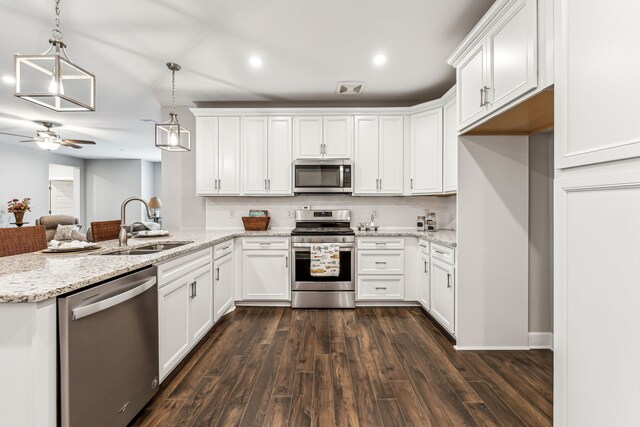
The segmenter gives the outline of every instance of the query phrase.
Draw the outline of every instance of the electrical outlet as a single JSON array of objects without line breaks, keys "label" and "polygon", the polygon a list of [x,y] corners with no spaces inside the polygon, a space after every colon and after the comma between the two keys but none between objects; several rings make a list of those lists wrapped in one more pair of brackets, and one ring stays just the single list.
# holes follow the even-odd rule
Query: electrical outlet
[{"label": "electrical outlet", "polygon": [[378,216],[378,210],[376,209],[372,209],[371,213],[374,218],[377,218]]},{"label": "electrical outlet", "polygon": [[235,209],[229,209],[228,214],[229,214],[229,218],[235,218]]},{"label": "electrical outlet", "polygon": [[295,216],[295,211],[293,210],[288,210],[288,218],[294,218]]}]

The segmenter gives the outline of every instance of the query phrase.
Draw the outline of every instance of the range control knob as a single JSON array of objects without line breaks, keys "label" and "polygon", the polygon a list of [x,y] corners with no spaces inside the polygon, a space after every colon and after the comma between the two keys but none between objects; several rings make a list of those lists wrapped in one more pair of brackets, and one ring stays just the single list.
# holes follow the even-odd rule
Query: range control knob
[{"label": "range control knob", "polygon": [[346,237],[342,237],[342,242],[346,242]]}]

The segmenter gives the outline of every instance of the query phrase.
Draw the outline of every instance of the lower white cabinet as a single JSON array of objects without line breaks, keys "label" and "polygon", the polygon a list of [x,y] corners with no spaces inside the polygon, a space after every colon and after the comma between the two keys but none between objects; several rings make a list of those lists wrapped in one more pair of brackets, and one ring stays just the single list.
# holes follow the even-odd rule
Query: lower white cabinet
[{"label": "lower white cabinet", "polygon": [[[290,253],[288,247],[288,239],[267,238],[263,239],[257,238],[249,238],[243,243],[242,278],[243,300],[290,300]],[[268,249],[273,246],[275,248],[284,246],[288,249]],[[266,249],[246,249],[251,247],[261,247]]]},{"label": "lower white cabinet", "polygon": [[430,313],[443,327],[453,334],[455,333],[455,267],[440,260],[432,256],[431,259],[430,284],[431,292],[431,304]]},{"label": "lower white cabinet", "polygon": [[431,309],[430,280],[430,255],[420,252],[418,256],[418,295],[419,301],[424,308],[428,311]]},{"label": "lower white cabinet", "polygon": [[235,270],[233,260],[233,253],[229,253],[214,261],[214,290],[213,299],[214,321],[218,320],[233,306],[234,302]]},{"label": "lower white cabinet", "polygon": [[404,275],[359,275],[357,281],[357,296],[359,300],[404,300]]},{"label": "lower white cabinet", "polygon": [[211,249],[207,249],[161,264],[158,268],[158,305],[160,382],[164,379],[213,325],[213,291],[212,260]]}]

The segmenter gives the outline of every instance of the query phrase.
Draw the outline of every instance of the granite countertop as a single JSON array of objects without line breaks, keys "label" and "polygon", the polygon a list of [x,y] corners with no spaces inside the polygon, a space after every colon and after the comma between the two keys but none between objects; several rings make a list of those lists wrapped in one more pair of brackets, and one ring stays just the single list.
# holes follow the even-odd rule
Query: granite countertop
[{"label": "granite countertop", "polygon": [[[129,239],[129,246],[136,246],[161,242],[166,243],[191,242],[183,246],[149,255],[110,256],[100,256],[101,253],[113,251],[117,248],[117,241],[100,242],[101,249],[93,252],[57,254],[32,253],[0,258],[0,302],[18,303],[42,301],[152,265],[238,237],[289,237],[291,232],[287,230],[271,230],[263,232],[247,232],[243,230],[208,230],[206,231],[178,232],[166,237],[138,239]],[[457,247],[456,232],[451,230],[444,230],[433,233],[390,229],[377,232],[356,232],[356,236],[397,236],[422,238],[451,247]]]}]

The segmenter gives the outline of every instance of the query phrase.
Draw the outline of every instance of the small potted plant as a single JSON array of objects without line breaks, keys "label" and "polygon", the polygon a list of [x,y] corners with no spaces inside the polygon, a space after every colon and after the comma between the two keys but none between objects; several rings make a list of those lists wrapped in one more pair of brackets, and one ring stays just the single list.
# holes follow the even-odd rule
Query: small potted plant
[{"label": "small potted plant", "polygon": [[8,207],[8,212],[13,214],[15,218],[15,224],[18,226],[22,226],[25,212],[31,212],[30,203],[31,199],[27,197],[21,201],[17,199],[12,200],[7,203]]}]

